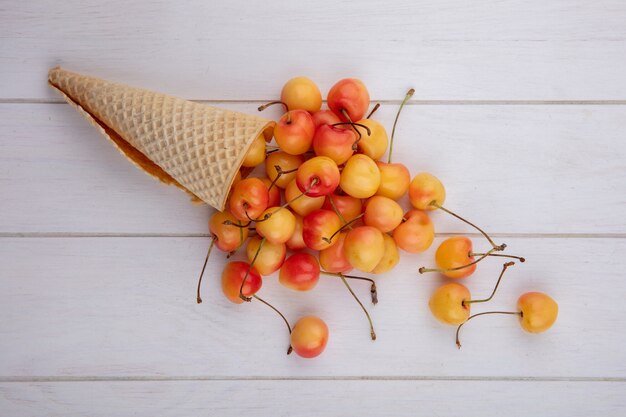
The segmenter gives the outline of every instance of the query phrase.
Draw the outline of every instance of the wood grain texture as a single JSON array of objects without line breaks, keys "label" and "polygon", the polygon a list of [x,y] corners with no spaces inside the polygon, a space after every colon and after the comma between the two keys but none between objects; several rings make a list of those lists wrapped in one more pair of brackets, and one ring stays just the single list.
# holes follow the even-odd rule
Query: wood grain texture
[{"label": "wood grain texture", "polygon": [[0,384],[0,407],[9,415],[16,417],[38,415],[71,417],[88,415],[93,417],[108,416],[166,415],[171,416],[207,415],[234,416],[267,416],[269,409],[274,416],[304,415],[309,416],[378,416],[382,415],[405,416],[425,415],[438,417],[463,415],[467,417],[505,414],[511,417],[534,415],[585,417],[596,414],[600,409],[605,417],[622,416],[626,411],[626,401],[623,395],[626,382],[539,382],[517,381],[173,381],[146,382],[84,382]]},{"label": "wood grain texture", "polygon": [[0,98],[50,99],[53,95],[45,86],[46,71],[58,63],[71,69],[198,99],[267,99],[275,97],[285,79],[303,73],[314,77],[325,92],[337,79],[350,75],[364,79],[376,99],[396,99],[396,91],[415,86],[422,99],[449,100],[626,100],[626,87],[622,81],[626,66],[623,57],[626,53],[626,6],[620,0],[604,0],[597,2],[557,0],[548,2],[516,0],[475,2],[423,0],[399,0],[382,4],[374,0],[360,2],[357,8],[352,2],[321,1],[304,6],[287,1],[259,2],[252,0],[221,2],[191,1],[183,6],[165,1],[107,2],[66,1],[52,6],[43,0],[10,3],[0,11]]},{"label": "wood grain texture", "polygon": [[[0,317],[0,376],[86,376],[335,377],[339,376],[394,377],[626,377],[623,332],[615,330],[626,326],[626,311],[623,300],[626,239],[562,239],[506,238],[511,253],[526,255],[528,262],[511,267],[493,302],[473,308],[475,312],[497,309],[514,310],[517,298],[525,291],[542,291],[551,294],[560,304],[559,320],[551,331],[537,336],[524,333],[513,316],[487,317],[467,325],[462,333],[463,347],[459,352],[454,343],[454,327],[442,326],[432,318],[427,306],[430,293],[444,281],[436,275],[417,275],[418,266],[431,265],[434,248],[424,255],[403,255],[401,264],[392,272],[377,278],[380,302],[376,307],[369,305],[369,285],[352,283],[372,313],[379,339],[375,342],[370,341],[367,323],[359,308],[338,279],[324,276],[314,291],[299,294],[281,287],[273,276],[265,279],[260,295],[275,304],[293,322],[307,313],[321,316],[328,323],[331,334],[326,353],[313,361],[284,355],[288,344],[287,331],[276,314],[259,303],[233,305],[222,296],[219,281],[225,258],[218,252],[208,265],[202,305],[195,304],[196,279],[208,244],[208,238],[0,238],[4,262],[0,263]],[[480,265],[477,273],[465,282],[475,296],[489,295],[503,263],[498,258]],[[477,250],[487,246],[482,240],[475,240]]]},{"label": "wood grain texture", "polygon": [[[626,143],[622,140],[626,125],[626,106],[430,106],[412,105],[404,110],[397,131],[394,160],[405,163],[413,174],[426,170],[439,176],[447,187],[447,204],[493,233],[579,233],[624,234],[623,208],[626,203]],[[185,194],[171,187],[166,187],[137,170],[70,107],[63,104],[2,104],[0,110],[0,192],[5,197],[0,209],[0,233],[129,233],[191,234],[207,233],[206,223],[211,211],[205,206],[192,206]],[[467,227],[442,212],[434,215],[438,232],[471,231]],[[382,107],[376,117],[390,130],[398,106],[389,104]],[[256,104],[219,103],[232,109],[255,113]],[[277,111],[269,111],[268,117],[278,117]]]}]

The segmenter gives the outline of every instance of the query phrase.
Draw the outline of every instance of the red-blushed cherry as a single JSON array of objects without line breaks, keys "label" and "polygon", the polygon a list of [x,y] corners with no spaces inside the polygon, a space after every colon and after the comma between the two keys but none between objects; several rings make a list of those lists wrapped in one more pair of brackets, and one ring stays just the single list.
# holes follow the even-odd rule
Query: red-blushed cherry
[{"label": "red-blushed cherry", "polygon": [[282,266],[286,256],[286,246],[282,243],[273,243],[269,241],[264,241],[261,248],[262,240],[263,240],[260,236],[256,236],[249,239],[247,244],[246,251],[247,258],[250,263],[254,260],[254,267],[258,273],[264,276],[272,274]]},{"label": "red-blushed cherry", "polygon": [[383,234],[384,242],[385,243],[383,256],[381,260],[371,272],[375,274],[381,274],[387,272],[391,270],[399,263],[400,257],[396,244],[393,238],[387,234]]},{"label": "red-blushed cherry", "polygon": [[324,350],[328,342],[329,332],[328,328],[324,321],[317,317],[313,316],[305,316],[296,322],[291,333],[291,345],[293,349],[300,357],[307,358],[313,358],[320,355]]},{"label": "red-blushed cherry", "polygon": [[248,227],[240,227],[243,224],[228,212],[221,212],[217,211],[211,217],[209,221],[209,230],[212,236],[211,244],[209,246],[197,284],[197,298],[196,300],[198,304],[203,303],[200,294],[202,279],[211,253],[214,246],[218,247],[221,251],[228,252],[234,251],[240,247],[248,237]]},{"label": "red-blushed cherry", "polygon": [[411,180],[409,171],[404,164],[396,163],[389,163],[378,161],[376,163],[379,169],[381,178],[379,187],[376,193],[378,195],[390,198],[394,200],[398,200],[406,194],[409,188],[410,180]]},{"label": "red-blushed cherry", "polygon": [[436,205],[443,205],[446,196],[445,189],[439,179],[431,174],[423,172],[416,175],[411,181],[409,188],[409,199],[413,207],[420,210],[433,210],[437,209]]},{"label": "red-blushed cherry", "polygon": [[282,285],[293,290],[300,291],[308,291],[314,288],[318,284],[320,273],[320,267],[317,259],[311,254],[304,252],[299,252],[289,256],[280,268],[279,281]]},{"label": "red-blushed cherry", "polygon": [[301,109],[313,113],[320,110],[322,102],[321,92],[315,83],[310,79],[304,76],[300,76],[288,80],[283,87],[281,93],[281,101],[285,103],[289,109]]},{"label": "red-blushed cherry", "polygon": [[464,285],[456,283],[449,283],[441,286],[433,293],[429,301],[429,307],[434,317],[442,323],[452,325],[458,325],[464,323],[468,318],[470,314],[470,304],[465,303],[472,297],[469,291]]},{"label": "red-blushed cherry", "polygon": [[319,262],[321,266],[325,271],[333,273],[349,273],[353,268],[344,253],[344,242],[347,232],[341,232],[334,238],[335,242],[333,245],[319,252]]},{"label": "red-blushed cherry", "polygon": [[316,130],[320,128],[321,126],[326,125],[330,125],[342,122],[337,115],[333,112],[329,110],[320,110],[312,114],[312,116]]},{"label": "red-blushed cherry", "polygon": [[292,235],[286,243],[287,248],[294,251],[300,250],[306,248],[306,245],[303,238],[303,217],[297,214],[294,214],[296,221],[296,225],[294,231]]},{"label": "red-blushed cherry", "polygon": [[348,231],[344,241],[344,254],[352,266],[357,269],[364,272],[371,272],[380,262],[383,257],[385,250],[385,243],[383,233],[375,227],[367,226],[360,226]]},{"label": "red-blushed cherry", "polygon": [[544,293],[538,292],[529,292],[524,294],[518,299],[517,306],[520,313],[520,324],[523,329],[530,333],[540,333],[545,331],[552,327],[558,316],[558,304],[551,297]]},{"label": "red-blushed cherry", "polygon": [[328,107],[339,116],[342,121],[354,121],[362,119],[366,113],[370,103],[370,98],[369,93],[363,82],[357,79],[351,78],[347,78],[339,81],[331,88],[327,96]]},{"label": "red-blushed cherry", "polygon": [[365,225],[372,226],[377,228],[384,233],[390,232],[396,228],[403,220],[403,211],[401,206],[395,201],[386,197],[378,196],[373,196],[366,202],[363,220]]},{"label": "red-blushed cherry", "polygon": [[325,156],[331,158],[338,166],[344,163],[351,157],[354,152],[353,147],[357,137],[353,130],[331,125],[321,125],[316,131],[313,140],[313,147],[314,151],[317,156]]},{"label": "red-blushed cherry", "polygon": [[229,210],[236,219],[243,221],[248,221],[252,219],[256,219],[267,207],[269,199],[269,194],[268,187],[258,178],[246,178],[236,183],[232,188],[229,200]]},{"label": "red-blushed cherry", "polygon": [[334,233],[341,228],[341,221],[337,214],[329,210],[320,209],[312,212],[303,218],[303,239],[308,248],[315,250],[323,250],[335,244],[336,240],[332,239],[328,239]]},{"label": "red-blushed cherry", "polygon": [[395,228],[392,235],[394,240],[399,248],[410,253],[421,253],[428,249],[431,245],[434,239],[434,225],[426,212],[414,209],[406,213],[404,217],[406,220]]},{"label": "red-blushed cherry", "polygon": [[287,242],[294,232],[296,225],[296,220],[294,214],[289,210],[279,207],[271,207],[261,214],[262,221],[257,221],[255,225],[257,233],[262,237],[273,243],[283,243]]},{"label": "red-blushed cherry", "polygon": [[375,194],[380,184],[380,172],[375,162],[367,156],[362,154],[356,154],[348,159],[341,173],[339,185],[344,192],[356,198],[369,198]]},{"label": "red-blushed cherry", "polygon": [[[268,155],[265,162],[266,174],[270,181],[274,181],[276,186],[284,189],[296,176],[296,171],[304,161],[304,157],[301,155],[291,155],[281,151],[277,151]],[[279,170],[275,169],[279,166]]]},{"label": "red-blushed cherry", "polygon": [[222,273],[222,290],[227,299],[236,304],[240,304],[245,301],[240,297],[240,290],[243,282],[243,287],[242,292],[245,297],[251,297],[259,291],[262,285],[262,280],[260,275],[254,267],[245,262],[239,261],[233,261],[226,264]]},{"label": "red-blushed cherry", "polygon": [[285,198],[289,203],[289,207],[297,214],[304,217],[313,211],[321,208],[324,203],[325,198],[324,196],[316,197],[310,197],[306,195],[302,195],[297,185],[296,180],[294,180],[289,183],[285,189]]},{"label": "red-blushed cherry", "polygon": [[362,214],[363,208],[362,200],[348,195],[343,195],[332,193],[327,196],[323,205],[322,208],[328,210],[335,211],[344,223],[350,222]]},{"label": "red-blushed cherry", "polygon": [[266,141],[262,132],[253,142],[247,152],[242,163],[242,167],[254,167],[264,162],[266,155]]},{"label": "red-blushed cherry", "polygon": [[276,186],[270,186],[273,184],[269,178],[261,178],[261,180],[268,188],[268,207],[273,207],[281,205],[281,196],[280,189]]},{"label": "red-blushed cherry", "polygon": [[311,197],[316,197],[328,195],[334,191],[338,185],[340,180],[340,173],[336,163],[330,158],[322,156],[317,156],[306,161],[299,167],[296,173],[296,179],[298,187],[300,191]]},{"label": "red-blushed cherry", "polygon": [[291,110],[282,116],[276,124],[274,128],[274,137],[278,145],[282,151],[292,155],[299,155],[304,153],[310,149],[315,131],[315,126],[311,116],[306,110]]},{"label": "red-blushed cherry", "polygon": [[[381,158],[387,150],[388,142],[387,132],[382,124],[372,119],[361,119],[355,125],[355,129],[359,130],[361,134],[361,137],[357,144],[358,152],[366,155],[375,160]],[[363,125],[369,128],[369,133],[365,131],[366,130],[358,125]]]}]

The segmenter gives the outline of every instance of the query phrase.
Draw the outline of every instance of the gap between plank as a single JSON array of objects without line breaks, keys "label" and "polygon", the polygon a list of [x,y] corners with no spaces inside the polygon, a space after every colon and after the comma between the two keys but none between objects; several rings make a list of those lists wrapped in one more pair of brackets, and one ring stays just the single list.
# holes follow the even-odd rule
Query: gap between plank
[{"label": "gap between plank", "polygon": [[[5,238],[108,238],[207,238],[211,237],[209,233],[135,233],[81,232],[0,232],[0,239]],[[490,236],[501,238],[535,238],[558,239],[587,239],[591,238],[604,239],[622,239],[626,238],[626,233],[490,233]],[[479,233],[455,232],[447,232],[443,233],[435,233],[435,237],[447,237],[462,234],[465,236],[476,237],[483,236]]]},{"label": "gap between plank", "polygon": [[[415,99],[405,103],[409,106],[418,105],[463,105],[478,106],[485,105],[489,106],[504,105],[553,105],[557,106],[566,105],[626,105],[626,100],[419,100]],[[13,98],[0,98],[0,104],[65,104],[66,102],[62,99]],[[203,103],[228,104],[228,103],[239,104],[263,104],[273,100],[228,100],[224,99],[220,100],[199,99],[190,101]],[[371,99],[372,103],[399,105],[403,99],[391,100],[383,100]]]},{"label": "gap between plank", "polygon": [[442,376],[317,376],[307,377],[253,376],[248,377],[210,376],[33,376],[27,377],[15,376],[0,377],[0,383],[64,382],[123,382],[196,381],[477,381],[526,382],[609,382],[626,383],[626,377],[503,377],[492,377],[452,376],[448,377]]}]

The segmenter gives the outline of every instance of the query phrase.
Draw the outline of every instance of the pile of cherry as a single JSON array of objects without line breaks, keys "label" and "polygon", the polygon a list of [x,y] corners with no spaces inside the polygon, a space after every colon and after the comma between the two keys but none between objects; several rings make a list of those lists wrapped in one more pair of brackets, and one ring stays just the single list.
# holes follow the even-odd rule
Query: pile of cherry
[{"label": "pile of cherry", "polygon": [[[472,226],[487,239],[492,248],[484,253],[474,253],[471,239],[464,236],[450,237],[441,243],[435,254],[436,268],[420,268],[419,273],[436,272],[453,279],[463,279],[473,274],[479,262],[488,257],[506,257],[524,262],[524,258],[503,254],[506,244],[498,245],[480,228],[444,207],[445,189],[439,179],[428,173],[419,173],[412,178],[405,165],[391,162],[395,129],[402,108],[415,92],[411,89],[398,109],[390,140],[383,125],[371,118],[378,105],[366,116],[370,103],[369,94],[364,84],[356,79],[343,79],[333,86],[326,97],[329,110],[321,110],[322,98],[318,88],[309,78],[299,77],[287,82],[281,91],[281,100],[258,107],[260,112],[271,105],[282,105],[286,111],[276,124],[273,133],[277,146],[269,146],[262,135],[255,139],[244,160],[243,170],[264,164],[267,178],[237,178],[232,187],[226,211],[214,213],[209,222],[212,240],[198,283],[197,303],[201,303],[200,284],[213,246],[231,256],[244,246],[248,261],[229,261],[222,272],[222,292],[231,302],[239,304],[256,300],[273,309],[284,321],[290,333],[289,353],[294,349],[299,356],[310,358],[317,356],[324,350],[328,339],[328,328],[322,319],[312,316],[300,318],[293,327],[280,311],[256,294],[262,286],[262,277],[278,271],[280,284],[295,291],[308,291],[314,288],[322,274],[336,277],[342,281],[363,310],[369,322],[371,337],[375,341],[376,335],[370,314],[349,285],[349,280],[365,280],[371,283],[371,302],[377,304],[377,291],[374,279],[347,274],[354,269],[367,273],[380,274],[391,270],[399,262],[400,252],[419,253],[428,249],[434,240],[434,226],[427,212],[441,210]],[[487,302],[492,299],[507,268],[515,263],[505,263],[491,295],[483,299],[473,299],[465,286],[456,282],[443,284],[432,294],[429,304],[433,316],[443,323],[457,326],[456,341],[460,348],[458,334],[462,325],[474,317],[487,314],[506,314],[517,315],[524,330],[534,333],[544,332],[555,322],[558,312],[557,303],[545,293],[531,292],[521,295],[515,311],[487,311],[470,316],[470,304]],[[398,202],[407,192],[412,209],[405,213]],[[389,148],[386,162],[380,160]]]}]

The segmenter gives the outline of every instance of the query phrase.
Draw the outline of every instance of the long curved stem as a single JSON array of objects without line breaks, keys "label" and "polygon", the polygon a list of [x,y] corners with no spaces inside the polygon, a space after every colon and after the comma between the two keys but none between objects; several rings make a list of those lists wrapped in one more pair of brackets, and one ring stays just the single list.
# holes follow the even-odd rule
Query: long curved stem
[{"label": "long curved stem", "polygon": [[[279,310],[269,303],[261,298],[254,294],[253,297],[264,304],[269,307],[273,310],[282,318],[286,325],[290,334],[292,333],[292,329],[288,321],[285,317]],[[288,355],[292,352],[293,348],[290,344],[289,347],[287,351],[287,355]]]},{"label": "long curved stem", "polygon": [[202,299],[200,295],[201,284],[207,263],[213,248],[216,240],[217,240],[217,236],[213,236],[211,243],[208,249],[207,253],[199,278],[197,288],[197,302],[198,304],[202,303]]},{"label": "long curved stem", "polygon": [[[327,196],[333,209],[345,226],[348,223],[343,216],[336,206],[332,198],[332,194],[330,194]],[[352,229],[351,225],[348,225],[348,228]]]},{"label": "long curved stem", "polygon": [[372,340],[376,340],[376,335],[373,324],[372,320],[367,310],[364,306],[360,300],[356,295],[348,283],[344,275],[339,273],[339,277],[343,280],[342,281],[364,312],[368,320],[370,327],[371,334],[371,338]]},{"label": "long curved stem", "polygon": [[508,262],[504,264],[498,279],[493,290],[491,294],[488,298],[476,300],[471,300],[463,301],[461,304],[466,305],[474,303],[478,303],[487,302],[491,300],[494,296],[497,290],[503,276],[508,267],[513,266],[515,262]]},{"label": "long curved stem", "polygon": [[402,109],[408,100],[411,98],[415,91],[412,87],[407,93],[399,108],[395,118],[394,123],[392,129],[391,140],[390,138],[389,148],[388,163],[391,163],[392,159],[393,146],[396,126]]},{"label": "long curved stem", "polygon": [[[516,259],[523,263],[525,262],[525,258],[523,257],[511,255],[491,253],[486,256],[495,257],[500,257]],[[485,253],[475,253],[471,252],[469,256],[472,257],[485,255]]]},{"label": "long curved stem", "polygon": [[471,226],[480,232],[489,242],[496,251],[501,251],[506,248],[506,244],[496,245],[487,233],[480,228],[474,224],[442,206],[435,201],[434,201],[429,204],[449,214]]},{"label": "long curved stem", "polygon": [[380,105],[380,103],[376,103],[376,105],[374,107],[367,116],[366,119],[370,119],[373,114],[379,109]]},{"label": "long curved stem", "polygon": [[251,297],[248,297],[243,294],[243,289],[248,277],[251,270],[266,240],[265,237],[260,240],[259,246],[255,254],[243,279],[240,287],[239,296],[241,299],[248,302],[251,301]]},{"label": "long curved stem", "polygon": [[496,251],[496,248],[492,248],[492,249],[474,261],[462,266],[451,268],[444,269],[434,268],[430,268],[422,267],[418,270],[420,274],[431,272],[448,272],[460,270],[468,267],[478,263],[491,254],[491,252]]},{"label": "long curved stem", "polygon": [[460,344],[459,334],[461,327],[470,320],[476,317],[484,315],[495,314],[519,315],[521,316],[523,314],[520,312],[514,312],[496,311],[492,311],[490,312],[484,312],[473,315],[469,317],[466,321],[462,323],[457,327],[456,334],[456,344],[459,349],[461,348],[461,342]]},{"label": "long curved stem", "polygon": [[[344,278],[350,279],[366,281],[370,282],[371,286],[370,288],[370,292],[373,304],[376,305],[378,302],[378,296],[376,284],[374,280],[370,278],[363,277],[350,275],[343,275]],[[320,271],[320,273],[325,275],[339,277],[343,274],[324,271]]]},{"label": "long curved stem", "polygon": [[281,104],[284,108],[286,113],[289,112],[289,109],[287,104],[286,103],[279,100],[275,100],[277,101],[272,101],[262,105],[258,107],[258,111],[263,111],[269,107],[276,104]]}]

